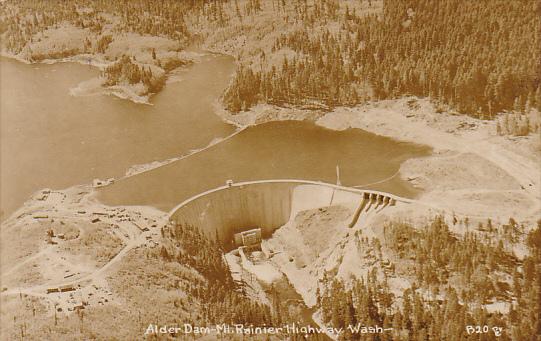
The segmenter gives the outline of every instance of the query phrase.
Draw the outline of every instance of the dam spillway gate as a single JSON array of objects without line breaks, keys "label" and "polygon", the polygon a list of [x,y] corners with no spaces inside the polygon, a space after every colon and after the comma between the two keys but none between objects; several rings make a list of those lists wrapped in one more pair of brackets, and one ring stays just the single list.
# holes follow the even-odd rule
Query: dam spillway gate
[{"label": "dam spillway gate", "polygon": [[278,228],[284,225],[300,211],[339,204],[347,202],[358,202],[348,227],[353,227],[364,213],[381,211],[386,207],[394,205],[398,202],[411,202],[411,200],[399,197],[388,193],[358,189],[320,182],[299,180],[263,180],[249,182],[235,183],[229,182],[224,186],[201,193],[186,200],[169,212],[169,219],[172,223],[190,225],[198,228],[210,238],[218,238],[227,250],[233,246],[233,236],[237,233],[256,227],[261,228],[261,238],[268,238]]}]

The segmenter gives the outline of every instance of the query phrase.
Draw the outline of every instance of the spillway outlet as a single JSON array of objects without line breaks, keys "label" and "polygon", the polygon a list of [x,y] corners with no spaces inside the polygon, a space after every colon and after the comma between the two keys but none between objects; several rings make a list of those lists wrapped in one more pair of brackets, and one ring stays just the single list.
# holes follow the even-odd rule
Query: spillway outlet
[{"label": "spillway outlet", "polygon": [[242,247],[248,250],[261,250],[262,233],[260,228],[250,228],[250,229],[234,234],[233,241],[236,247]]}]

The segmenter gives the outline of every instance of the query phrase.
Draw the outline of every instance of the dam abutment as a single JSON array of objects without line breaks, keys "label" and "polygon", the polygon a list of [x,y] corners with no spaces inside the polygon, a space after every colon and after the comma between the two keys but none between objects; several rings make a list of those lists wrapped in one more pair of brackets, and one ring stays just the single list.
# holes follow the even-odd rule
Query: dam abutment
[{"label": "dam abutment", "polygon": [[177,224],[191,225],[198,228],[210,238],[218,238],[227,250],[233,245],[233,234],[255,228],[260,228],[263,238],[269,238],[275,230],[284,225],[300,211],[322,207],[357,202],[349,227],[354,227],[358,220],[360,215],[374,207],[382,208],[393,205],[398,201],[407,202],[412,201],[391,194],[347,187],[320,182],[299,180],[262,180],[256,181],[237,183],[228,182],[224,186],[201,193],[186,200],[170,211],[169,220]]}]

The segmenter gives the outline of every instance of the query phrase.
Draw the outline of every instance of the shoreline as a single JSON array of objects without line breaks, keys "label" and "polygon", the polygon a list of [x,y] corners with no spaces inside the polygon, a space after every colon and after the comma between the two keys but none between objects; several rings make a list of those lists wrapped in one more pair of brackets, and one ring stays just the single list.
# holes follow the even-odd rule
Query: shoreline
[{"label": "shoreline", "polygon": [[[133,84],[119,84],[107,87],[103,86],[101,76],[82,81],[74,87],[69,89],[70,95],[75,96],[101,95],[114,96],[120,99],[127,100],[136,104],[153,105],[151,98],[158,93],[150,92],[144,95],[140,95],[133,89],[141,83]],[[100,71],[115,63],[115,61],[106,61],[102,55],[90,54],[80,54],[68,57],[57,59],[45,59],[38,61],[31,61],[20,57],[2,49],[0,56],[12,60],[28,65],[36,65],[40,64],[51,65],[62,63],[75,63],[95,67]],[[205,54],[199,54],[195,52],[184,52],[191,64],[197,62]],[[169,71],[169,73],[187,66],[185,65]],[[87,86],[90,82],[95,82],[98,80],[97,84]],[[167,82],[168,74],[164,74]]]},{"label": "shoreline", "polygon": [[[500,136],[496,134],[496,120],[484,121],[452,112],[438,113],[427,98],[404,97],[399,99],[378,101],[352,107],[338,107],[328,111],[281,107],[261,103],[248,111],[237,114],[230,113],[221,105],[217,105],[216,114],[226,122],[233,122],[236,126],[249,127],[273,121],[301,120],[313,122],[317,125],[332,130],[359,129],[399,141],[420,144],[433,148],[434,154],[430,156],[410,159],[400,166],[397,176],[410,183],[416,188],[423,190],[419,200],[434,203],[438,206],[465,215],[498,217],[506,219],[500,215],[533,221],[541,212],[540,181],[538,177],[541,159],[540,138],[535,134],[522,137]],[[453,162],[442,164],[448,153],[455,153]],[[445,167],[457,167],[457,175],[445,171]],[[471,177],[484,185],[471,184]],[[475,169],[476,173],[469,174],[470,169]]]},{"label": "shoreline", "polygon": [[[137,248],[153,248],[157,246],[160,227],[167,224],[167,213],[150,206],[111,206],[101,203],[97,196],[99,191],[90,185],[82,184],[59,190],[38,190],[20,207],[2,222],[2,234],[17,230],[29,232],[35,230],[42,234],[34,236],[37,247],[28,247],[29,253],[12,252],[14,266],[2,266],[2,275],[17,285],[6,284],[6,290],[1,296],[12,296],[22,293],[34,297],[45,297],[43,293],[54,284],[70,285],[81,284],[83,290],[92,292],[94,296],[105,295],[110,292],[107,274],[114,273],[116,265],[125,261],[124,257]],[[305,120],[330,130],[360,129],[397,140],[425,144],[436,149],[433,155],[417,158],[411,158],[401,164],[397,173],[393,174],[420,186],[430,185],[431,172],[437,174],[435,189],[426,188],[416,204],[403,211],[399,209],[390,212],[386,217],[390,219],[399,219],[405,215],[416,219],[433,214],[442,208],[449,217],[466,205],[487,214],[478,220],[488,217],[496,218],[493,213],[509,203],[500,199],[501,189],[515,195],[522,190],[514,188],[513,175],[495,184],[496,202],[481,198],[469,200],[464,196],[452,196],[463,189],[465,195],[486,193],[486,182],[476,187],[466,182],[470,176],[475,182],[479,175],[486,176],[487,183],[495,181],[483,167],[480,173],[469,174],[470,169],[483,160],[493,163],[496,168],[505,162],[494,163],[489,156],[479,155],[487,150],[485,145],[477,152],[467,145],[473,141],[490,143],[492,123],[483,124],[465,116],[445,116],[454,126],[464,121],[477,123],[475,130],[455,131],[446,131],[447,126],[437,128],[429,125],[434,114],[430,110],[411,116],[412,112],[404,107],[411,98],[370,104],[353,108],[338,108],[327,113],[304,110],[303,115],[295,115],[302,109],[276,108],[269,106],[260,106],[258,111],[249,112],[238,116],[229,114],[223,108],[214,112],[226,122],[237,126],[237,130],[223,138],[211,140],[208,145],[176,158],[132,166],[121,179],[141,174],[207,150],[251,127],[274,121]],[[122,243],[117,252],[103,264],[90,263],[84,267],[76,266],[66,268],[76,277],[64,279],[64,267],[58,272],[44,272],[36,282],[17,282],[17,278],[11,276],[22,265],[35,263],[46,269],[56,265],[56,259],[49,260],[39,256],[49,254],[53,248],[42,240],[46,230],[43,224],[52,226],[55,220],[62,224],[85,227],[77,229],[82,237],[95,225],[100,224]],[[308,307],[315,299],[314,286],[299,285],[299,280],[291,282],[291,278],[312,279],[305,270],[295,270],[286,256],[274,265],[287,278]],[[455,163],[464,165],[466,178],[441,177],[440,171]],[[69,299],[63,297],[57,300],[65,311],[71,306]],[[319,269],[327,263],[318,261],[308,269],[315,269],[317,278]],[[435,204],[434,210],[423,206],[427,202]],[[389,115],[375,115],[383,111],[389,111]],[[416,99],[423,106],[429,106],[422,100]],[[45,276],[50,274],[55,281],[49,280]],[[514,217],[528,219],[527,215]],[[96,290],[90,285],[98,283]],[[532,136],[524,140],[535,140]],[[499,224],[499,217],[493,221]],[[473,214],[466,217],[476,218]],[[450,160],[449,164],[440,164]],[[50,298],[48,302],[57,302]],[[382,222],[374,220],[374,224]]]},{"label": "shoreline", "polygon": [[[70,95],[75,96],[103,95],[108,96],[114,96],[118,98],[130,101],[136,104],[141,104],[152,105],[150,99],[153,93],[143,96],[138,95],[132,91],[130,85],[118,85],[106,87],[102,86],[102,78],[98,77],[82,81],[74,87],[69,89]],[[1,51],[0,56],[6,58],[29,65],[38,65],[40,64],[51,65],[63,63],[76,63],[82,65],[86,65],[97,68],[98,70],[102,71],[108,66],[115,62],[107,62],[98,56],[91,54],[82,54],[59,59],[46,59],[38,61],[30,61],[5,51]],[[90,82],[99,81],[91,86],[87,86]]]},{"label": "shoreline", "polygon": [[37,61],[31,61],[9,52],[2,50],[0,52],[0,56],[6,58],[10,59],[29,65],[40,64],[44,64],[51,65],[59,63],[77,63],[83,65],[88,65],[96,67],[101,70],[108,66],[114,62],[108,62],[99,55],[91,54],[78,54],[73,56],[57,59],[45,59]]},{"label": "shoreline", "polygon": [[[460,208],[457,202],[466,199],[466,194],[478,194],[484,192],[462,186],[463,179],[455,179],[456,183],[443,190],[433,190],[434,184],[427,186],[426,174],[431,172],[443,153],[453,152],[463,155],[474,154],[502,169],[516,179],[521,187],[498,191],[509,196],[521,189],[528,194],[521,200],[521,205],[531,205],[527,215],[523,210],[517,213],[519,217],[534,216],[541,208],[541,199],[534,194],[541,184],[535,179],[535,172],[539,172],[532,164],[536,161],[519,156],[521,166],[514,166],[512,161],[517,161],[518,155],[509,150],[503,158],[497,151],[503,148],[497,144],[514,144],[512,139],[491,134],[495,129],[495,121],[483,121],[466,116],[447,112],[438,114],[428,99],[421,99],[414,97],[405,97],[400,99],[372,102],[354,107],[339,107],[329,111],[321,109],[311,109],[292,107],[282,107],[266,104],[260,104],[248,111],[234,114],[225,109],[220,99],[213,101],[214,112],[224,123],[233,125],[238,128],[230,135],[212,140],[205,146],[176,157],[130,166],[121,179],[141,174],[204,151],[235,136],[247,128],[274,121],[308,121],[330,130],[359,129],[395,140],[425,145],[434,149],[434,155],[411,159],[401,164],[397,175],[423,191],[419,200],[434,201],[441,207]],[[79,96],[90,95],[97,89],[100,95],[111,95],[130,100],[134,103],[152,105],[147,101],[142,101],[140,97],[127,96],[109,88],[94,84],[88,88],[70,89],[82,92],[71,95]],[[82,62],[81,55],[43,63],[70,62]],[[533,142],[536,136],[527,136],[521,140]],[[81,82],[78,87],[92,81],[97,82],[99,78]],[[469,144],[482,144],[482,148],[472,148]],[[484,214],[489,214],[486,207],[479,210]],[[432,176],[431,181],[435,181],[436,187],[439,181]],[[416,107],[412,110],[410,102],[415,102]],[[204,53],[223,54],[218,52],[206,51]],[[462,130],[461,126],[474,127]],[[419,164],[423,164],[424,169],[419,169]],[[458,157],[458,163],[465,163]],[[491,190],[496,193],[499,189],[495,188]],[[478,197],[475,201],[484,201]],[[498,139],[498,143],[490,140]]]},{"label": "shoreline", "polygon": [[206,146],[199,148],[190,150],[188,153],[175,157],[164,160],[158,160],[147,163],[141,164],[133,165],[126,170],[125,175],[118,179],[119,180],[125,179],[147,172],[151,171],[174,162],[182,160],[194,155],[205,151],[217,145],[230,139],[239,134],[244,130],[249,128],[249,126],[244,127],[238,127],[232,134],[219,138],[215,138],[209,142]]},{"label": "shoreline", "polygon": [[[224,123],[234,125],[237,129],[233,134],[210,142],[205,146],[183,155],[165,160],[158,160],[143,164],[132,165],[121,179],[153,170],[203,151],[234,136],[247,128],[268,122],[281,121],[308,121],[330,130],[359,129],[395,140],[425,145],[434,149],[434,155],[427,157],[408,160],[401,165],[397,175],[409,182],[415,187],[424,191],[420,200],[435,201],[442,207],[461,208],[456,202],[466,199],[467,195],[478,194],[482,192],[465,186],[465,179],[455,179],[446,188],[434,189],[440,181],[433,175],[442,153],[453,152],[461,154],[456,160],[458,164],[465,165],[464,155],[476,155],[477,159],[473,160],[474,164],[489,162],[505,172],[516,180],[517,186],[510,188],[511,192],[500,191],[503,195],[511,196],[518,191],[520,206],[529,206],[527,211],[508,212],[523,217],[531,217],[541,210],[541,198],[538,193],[541,186],[537,177],[539,170],[535,165],[536,160],[541,162],[539,151],[530,157],[524,157],[529,153],[525,152],[520,155],[514,151],[517,144],[513,139],[496,135],[495,121],[484,121],[451,112],[437,112],[429,100],[412,97],[404,97],[399,99],[370,102],[352,107],[323,108],[286,106],[282,107],[268,104],[259,104],[247,111],[239,113],[230,113],[223,105],[222,98],[216,99],[213,105],[215,113]],[[103,87],[97,78],[81,82],[69,91],[73,96],[81,96],[97,94],[110,95],[129,100],[134,103],[151,105],[150,100],[152,94],[141,96],[137,95],[130,86],[119,85],[110,87]],[[80,55],[59,59],[31,62],[2,50],[2,56],[22,62],[26,64],[72,62],[84,64],[85,58],[91,58],[91,65],[102,69],[109,65],[98,56],[90,55]],[[226,51],[206,46],[202,48],[203,53],[187,51],[193,61],[206,54],[226,55],[232,57],[238,65],[238,60]],[[525,145],[539,144],[534,135],[521,138]],[[485,207],[479,210],[485,214],[489,213]],[[498,188],[492,188],[492,192],[498,192]],[[484,201],[482,197],[474,201]],[[425,169],[419,169],[422,163]],[[490,200],[494,205],[494,197]]]}]

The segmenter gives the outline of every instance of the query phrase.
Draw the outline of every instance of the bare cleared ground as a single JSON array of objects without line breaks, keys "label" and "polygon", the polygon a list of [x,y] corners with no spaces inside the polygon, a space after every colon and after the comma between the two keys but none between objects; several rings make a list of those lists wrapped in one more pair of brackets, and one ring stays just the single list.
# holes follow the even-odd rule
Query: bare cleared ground
[{"label": "bare cleared ground", "polygon": [[[278,269],[284,273],[308,306],[314,306],[316,297],[317,278],[321,278],[325,270],[337,268],[342,259],[350,231],[347,227],[353,212],[342,206],[332,206],[309,210],[300,211],[292,220],[275,232],[271,238],[263,242],[263,248],[269,253],[274,255],[270,260]],[[356,252],[347,256],[356,258]],[[362,267],[358,266],[357,270],[363,271]]]},{"label": "bare cleared ground", "polygon": [[520,185],[516,180],[507,173],[493,163],[473,153],[467,153],[447,152],[425,158],[418,158],[408,160],[401,165],[401,173],[412,183],[416,186],[429,191],[441,191],[461,189],[484,190],[520,190]]},{"label": "bare cleared ground", "polygon": [[[101,205],[93,199],[93,190],[87,186],[77,186],[61,191],[41,190],[2,225],[0,240],[1,244],[2,328],[7,333],[19,333],[20,322],[29,314],[40,314],[35,324],[26,326],[28,330],[44,327],[57,315],[57,319],[63,320],[61,328],[73,331],[78,330],[78,318],[69,317],[80,308],[93,314],[99,314],[99,309],[120,309],[121,295],[117,294],[118,288],[109,284],[108,276],[130,251],[142,246],[156,247],[160,228],[166,221],[164,212],[144,207],[109,207]],[[35,333],[36,339],[48,334],[42,330]],[[4,334],[2,339],[11,339]],[[130,283],[120,279],[123,284]],[[14,309],[3,309],[10,306]]]},{"label": "bare cleared ground", "polygon": [[433,207],[462,215],[509,218],[509,215],[521,220],[536,221],[541,213],[541,143],[539,134],[517,137],[496,135],[496,121],[485,121],[450,112],[438,112],[428,99],[419,99],[414,96],[395,100],[387,100],[349,108],[341,107],[327,113],[317,110],[281,108],[269,105],[259,105],[246,112],[231,114],[219,109],[218,114],[226,120],[244,126],[279,120],[308,120],[327,128],[337,130],[357,128],[402,141],[428,145],[434,149],[434,154],[428,157],[408,160],[400,167],[400,176],[424,191],[419,200]]},{"label": "bare cleared ground", "polygon": [[[392,100],[351,108],[339,108],[319,119],[316,124],[332,129],[358,128],[400,140],[428,145],[434,148],[436,154],[427,158],[410,160],[401,167],[401,176],[421,188],[425,191],[420,200],[459,214],[472,214],[492,216],[511,214],[520,219],[536,220],[539,216],[541,204],[540,168],[541,160],[539,135],[517,138],[496,135],[495,122],[479,120],[462,115],[455,115],[450,112],[437,113],[434,107],[427,99],[404,98],[399,100]],[[508,199],[497,200],[498,195]]]}]

